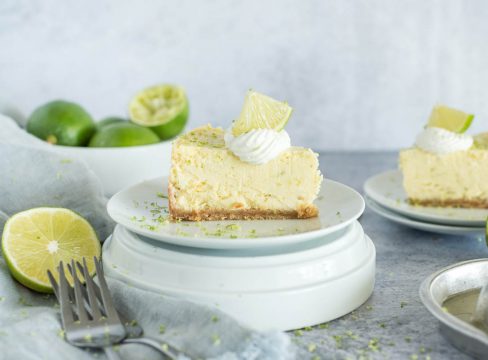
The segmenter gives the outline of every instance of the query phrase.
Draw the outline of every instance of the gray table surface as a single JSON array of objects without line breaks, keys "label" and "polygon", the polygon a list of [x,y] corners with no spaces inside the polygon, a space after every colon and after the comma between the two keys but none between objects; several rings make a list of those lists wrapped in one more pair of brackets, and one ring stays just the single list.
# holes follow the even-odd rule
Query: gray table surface
[{"label": "gray table surface", "polygon": [[[438,324],[422,305],[418,293],[419,286],[423,279],[440,268],[461,261],[488,256],[488,249],[482,236],[474,237],[440,235],[416,230],[391,222],[367,209],[359,221],[375,244],[377,253],[376,283],[372,297],[362,306],[354,312],[320,327],[295,332],[292,336],[294,342],[299,345],[299,359],[306,359],[453,359],[468,359],[470,358],[451,346],[441,335],[438,330]],[[363,184],[371,176],[387,170],[397,168],[397,152],[339,152],[335,153],[322,153],[320,157],[321,169],[326,177],[344,183],[363,193]]]}]

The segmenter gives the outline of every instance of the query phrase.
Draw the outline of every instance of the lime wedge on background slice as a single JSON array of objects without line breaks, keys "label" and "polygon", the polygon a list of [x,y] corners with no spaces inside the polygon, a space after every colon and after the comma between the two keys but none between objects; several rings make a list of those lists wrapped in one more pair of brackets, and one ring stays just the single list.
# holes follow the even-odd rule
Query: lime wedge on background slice
[{"label": "lime wedge on background slice", "polygon": [[158,135],[161,140],[165,140],[173,137],[181,133],[187,121],[189,112],[189,103],[185,92],[183,88],[177,86],[165,84],[166,85],[159,85],[147,88],[138,93],[131,101],[129,105],[129,112],[131,120],[135,123],[142,126],[149,127]]},{"label": "lime wedge on background slice", "polygon": [[427,127],[436,127],[441,128],[457,133],[464,133],[469,127],[474,119],[474,115],[465,113],[465,112],[458,110],[442,105],[438,105],[433,108]]},{"label": "lime wedge on background slice", "polygon": [[278,131],[283,129],[291,116],[293,109],[285,102],[278,101],[270,97],[251,90],[248,90],[241,113],[239,117],[234,123],[232,129],[233,136],[238,136],[254,129],[272,129]]},{"label": "lime wedge on background slice", "polygon": [[100,243],[92,226],[81,216],[70,210],[62,208],[35,208],[15,214],[6,222],[2,237],[2,252],[13,277],[24,285],[33,290],[41,292],[52,292],[52,288],[47,275],[47,270],[51,270],[56,279],[58,279],[57,267],[60,261],[67,263],[73,259],[79,261],[86,256],[90,272],[94,273],[93,256],[99,257],[101,252]]}]

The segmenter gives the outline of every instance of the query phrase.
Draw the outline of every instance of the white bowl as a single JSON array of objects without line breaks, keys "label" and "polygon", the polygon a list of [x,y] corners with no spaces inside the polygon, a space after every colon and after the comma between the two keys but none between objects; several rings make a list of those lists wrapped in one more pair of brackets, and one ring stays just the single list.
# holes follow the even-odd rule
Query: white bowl
[{"label": "white bowl", "polygon": [[373,292],[375,267],[375,251],[373,243],[364,233],[360,224],[356,221],[348,227],[335,233],[306,242],[278,248],[234,250],[219,250],[182,247],[155,241],[135,234],[118,224],[111,238],[104,243],[103,254],[104,267],[107,275],[121,280],[134,286],[218,308],[251,327],[261,330],[289,330],[326,322],[344,315],[361,305]]},{"label": "white bowl", "polygon": [[172,141],[164,141],[156,144],[127,147],[99,148],[60,146],[51,146],[49,149],[66,157],[80,159],[85,162],[88,166],[98,177],[101,181],[105,195],[112,195],[121,190],[131,185],[160,176],[166,176],[169,174],[171,154],[171,145]]}]

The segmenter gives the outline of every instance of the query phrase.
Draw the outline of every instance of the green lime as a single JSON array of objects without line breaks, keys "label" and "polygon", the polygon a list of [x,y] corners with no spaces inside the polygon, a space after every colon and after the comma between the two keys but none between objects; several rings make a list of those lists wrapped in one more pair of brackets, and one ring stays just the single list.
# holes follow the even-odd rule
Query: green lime
[{"label": "green lime", "polygon": [[[60,261],[67,263],[73,259],[80,262],[84,257],[90,261],[95,256],[99,257],[101,253],[100,243],[92,226],[81,216],[70,210],[62,208],[34,208],[14,215],[6,222],[2,237],[2,252],[13,277],[24,285],[33,290],[41,292],[52,292],[52,288],[47,275],[47,270],[51,271],[57,279],[57,273],[56,269]],[[89,269],[94,272],[93,260],[88,262]]]},{"label": "green lime", "polygon": [[442,105],[436,105],[433,109],[428,122],[428,127],[436,127],[441,128],[457,133],[464,133],[469,127],[474,119],[474,115],[465,113],[465,112]]},{"label": "green lime", "polygon": [[234,123],[232,128],[232,132],[235,137],[255,129],[272,129],[279,131],[283,129],[291,116],[293,109],[285,102],[278,101],[270,97],[251,90],[248,90],[240,116]]},{"label": "green lime", "polygon": [[131,120],[135,123],[142,126],[149,127],[158,135],[161,140],[173,138],[182,132],[186,124],[189,113],[189,105],[187,97],[183,88],[177,86],[165,84],[166,85],[159,85],[147,88],[138,93],[131,101],[129,105],[129,112]]},{"label": "green lime", "polygon": [[148,128],[143,127],[129,122],[117,123],[105,126],[94,135],[90,141],[89,147],[120,147],[144,145],[158,143],[160,140],[156,134]]},{"label": "green lime", "polygon": [[91,116],[80,106],[71,102],[60,100],[56,100],[43,105],[37,108],[30,116],[27,122],[27,131],[39,138],[53,144],[72,146],[85,146],[95,131],[95,124]]},{"label": "green lime", "polygon": [[96,123],[97,130],[99,130],[106,126],[111,125],[117,123],[127,123],[128,121],[129,120],[118,117],[108,117],[101,120]]}]

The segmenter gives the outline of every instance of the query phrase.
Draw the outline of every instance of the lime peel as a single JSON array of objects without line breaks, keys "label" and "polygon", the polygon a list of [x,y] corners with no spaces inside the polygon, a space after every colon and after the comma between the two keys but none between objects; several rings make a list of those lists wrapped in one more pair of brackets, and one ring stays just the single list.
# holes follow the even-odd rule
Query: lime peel
[{"label": "lime peel", "polygon": [[442,105],[436,105],[432,110],[428,123],[427,127],[436,127],[451,131],[457,133],[464,133],[470,126],[474,118],[474,114],[469,114],[459,110]]}]

